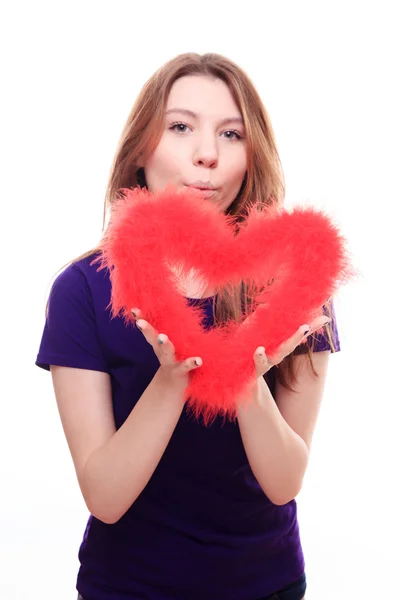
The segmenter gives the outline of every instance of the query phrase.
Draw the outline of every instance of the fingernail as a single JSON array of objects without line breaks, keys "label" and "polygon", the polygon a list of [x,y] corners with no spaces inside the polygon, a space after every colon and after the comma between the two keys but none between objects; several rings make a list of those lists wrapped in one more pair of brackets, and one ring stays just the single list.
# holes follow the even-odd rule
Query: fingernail
[{"label": "fingernail", "polygon": [[262,356],[261,357],[265,355],[265,349],[261,349],[258,353],[257,352],[258,356]]},{"label": "fingernail", "polygon": [[162,339],[158,338],[158,340],[159,344],[163,344],[164,343]]},{"label": "fingernail", "polygon": [[303,335],[307,335],[309,332],[311,328],[309,327],[311,326],[307,326],[303,331]]},{"label": "fingernail", "polygon": [[137,322],[136,320],[136,326],[141,332],[142,330],[142,329],[138,323]]},{"label": "fingernail", "polygon": [[194,363],[196,366],[200,366],[200,362],[196,359],[194,359]]},{"label": "fingernail", "polygon": [[137,315],[134,311],[135,310],[131,310],[132,314],[136,319]]}]

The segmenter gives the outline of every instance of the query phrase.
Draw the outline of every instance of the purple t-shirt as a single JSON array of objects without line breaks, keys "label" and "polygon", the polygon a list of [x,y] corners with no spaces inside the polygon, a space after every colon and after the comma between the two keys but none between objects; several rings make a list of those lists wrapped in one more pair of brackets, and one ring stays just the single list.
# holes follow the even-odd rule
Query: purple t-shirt
[{"label": "purple t-shirt", "polygon": [[[106,524],[90,515],[79,551],[80,567],[77,580],[77,590],[87,600],[125,600],[129,598],[152,600],[253,600],[272,593],[296,581],[304,573],[305,565],[299,534],[296,500],[281,506],[274,505],[263,492],[251,471],[245,452],[237,423],[219,418],[209,427],[205,427],[184,410],[163,456],[148,484],[137,499],[116,524]],[[109,308],[111,286],[108,270],[97,271],[99,265],[91,265],[94,255],[67,267],[57,278],[50,293],[49,308],[36,364],[47,370],[51,364],[107,372],[111,377],[113,409],[117,429],[122,425],[157,371],[159,364],[151,346],[134,326],[126,325],[121,317],[111,319]],[[212,298],[204,301],[205,327],[212,325]],[[275,387],[274,368],[265,376],[273,395]],[[315,350],[329,350],[329,345],[321,334]],[[335,321],[334,338],[336,351],[340,350]],[[192,305],[200,300],[188,300]]]}]

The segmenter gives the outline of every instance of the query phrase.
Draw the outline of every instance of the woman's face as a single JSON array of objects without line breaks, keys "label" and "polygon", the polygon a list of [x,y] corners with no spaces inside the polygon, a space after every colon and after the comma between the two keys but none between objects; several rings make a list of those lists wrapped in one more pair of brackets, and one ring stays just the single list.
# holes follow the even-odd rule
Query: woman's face
[{"label": "woman's face", "polygon": [[170,183],[180,190],[188,186],[196,190],[200,197],[217,205],[221,212],[227,209],[238,194],[247,169],[247,159],[245,130],[241,114],[227,86],[222,80],[204,76],[184,76],[175,81],[171,89],[167,104],[163,134],[157,147],[144,165],[144,169],[147,186],[152,192],[162,191]]}]

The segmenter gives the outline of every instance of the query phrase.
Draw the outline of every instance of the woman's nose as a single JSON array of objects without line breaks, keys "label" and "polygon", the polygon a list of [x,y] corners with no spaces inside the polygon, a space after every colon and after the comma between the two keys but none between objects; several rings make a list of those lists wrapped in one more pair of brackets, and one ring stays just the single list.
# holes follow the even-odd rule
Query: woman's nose
[{"label": "woman's nose", "polygon": [[193,158],[193,163],[197,166],[202,166],[208,168],[215,168],[218,164],[218,153],[216,145],[212,143],[206,143],[198,146],[195,150]]}]

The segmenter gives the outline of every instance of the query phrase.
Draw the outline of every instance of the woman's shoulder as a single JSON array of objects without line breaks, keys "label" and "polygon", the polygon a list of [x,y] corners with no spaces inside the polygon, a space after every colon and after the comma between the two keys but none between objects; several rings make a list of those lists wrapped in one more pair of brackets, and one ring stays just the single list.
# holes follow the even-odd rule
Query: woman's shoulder
[{"label": "woman's shoulder", "polygon": [[70,276],[74,271],[78,271],[87,276],[92,275],[101,269],[101,265],[100,263],[101,259],[101,251],[97,250],[93,250],[85,253],[76,259],[75,259],[68,264],[65,269]]},{"label": "woman's shoulder", "polygon": [[63,285],[75,287],[81,285],[85,282],[90,286],[96,279],[108,279],[108,273],[105,269],[101,269],[100,258],[101,260],[101,252],[97,250],[89,251],[78,258],[71,261],[59,272],[54,281],[54,285]]},{"label": "woman's shoulder", "polygon": [[52,283],[49,298],[49,306],[63,306],[63,310],[67,311],[67,307],[78,307],[82,310],[90,309],[95,312],[104,310],[110,301],[111,287],[111,283],[107,269],[100,269],[101,266],[99,262],[100,253],[96,251],[85,254],[70,262],[57,274]]},{"label": "woman's shoulder", "polygon": [[97,370],[108,372],[108,365],[98,338],[99,321],[98,316],[100,308],[106,305],[109,292],[106,286],[96,288],[95,278],[96,268],[92,263],[94,255],[87,255],[69,263],[56,277],[51,288],[46,309],[46,321],[39,351],[36,362],[37,365],[49,370],[51,365],[56,365]]}]

